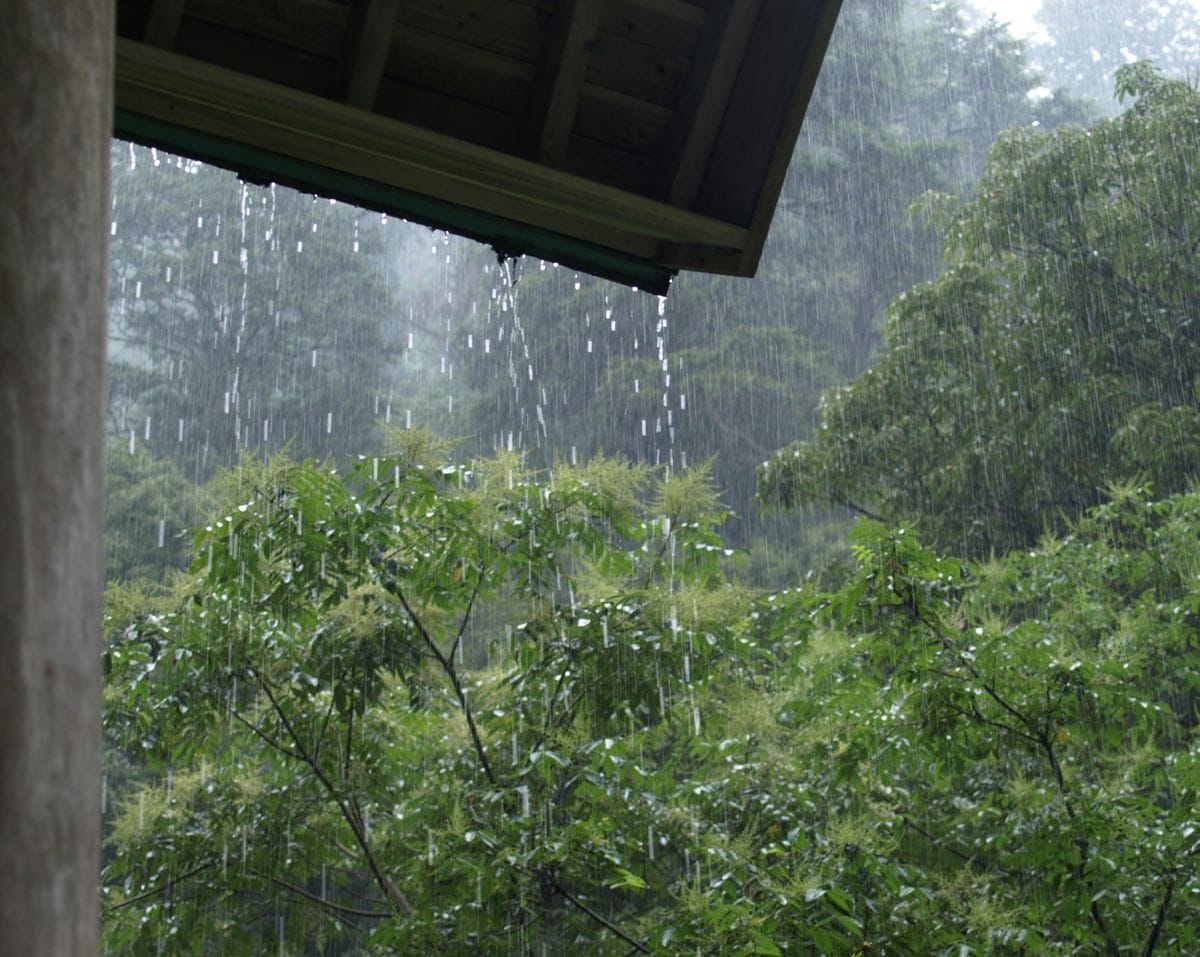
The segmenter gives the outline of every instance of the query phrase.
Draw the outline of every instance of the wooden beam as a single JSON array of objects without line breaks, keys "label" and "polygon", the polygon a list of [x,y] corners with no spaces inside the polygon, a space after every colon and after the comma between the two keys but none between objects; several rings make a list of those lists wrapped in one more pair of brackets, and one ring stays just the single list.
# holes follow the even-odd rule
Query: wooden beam
[{"label": "wooden beam", "polygon": [[372,109],[383,76],[399,10],[400,0],[354,0],[347,23],[342,54],[343,98],[348,105],[365,110]]},{"label": "wooden beam", "polygon": [[176,128],[181,128],[303,162],[584,241],[651,260],[661,242],[744,250],[748,230],[519,158],[315,96],[123,38],[116,39],[116,108]]},{"label": "wooden beam", "polygon": [[714,0],[699,42],[690,72],[671,123],[668,128],[656,168],[653,186],[655,195],[674,205],[689,208],[694,201],[749,43],[753,27],[761,9],[761,0]]},{"label": "wooden beam", "polygon": [[150,7],[143,36],[144,41],[150,45],[169,50],[174,48],[186,0],[151,0]]},{"label": "wooden beam", "polygon": [[528,152],[538,163],[559,167],[564,159],[593,44],[599,24],[605,0],[563,0],[554,16],[542,51],[527,117],[527,134]]}]

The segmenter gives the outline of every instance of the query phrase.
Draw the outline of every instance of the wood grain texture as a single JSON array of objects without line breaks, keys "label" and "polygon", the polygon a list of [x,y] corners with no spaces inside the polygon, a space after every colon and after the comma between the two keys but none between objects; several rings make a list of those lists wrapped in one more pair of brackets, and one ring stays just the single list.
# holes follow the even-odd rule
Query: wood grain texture
[{"label": "wood grain texture", "polygon": [[0,952],[17,957],[93,957],[98,952],[100,837],[101,600],[103,585],[105,338],[114,5],[106,0],[8,0],[0,33],[0,113],[10,121],[0,127],[0,333]]}]

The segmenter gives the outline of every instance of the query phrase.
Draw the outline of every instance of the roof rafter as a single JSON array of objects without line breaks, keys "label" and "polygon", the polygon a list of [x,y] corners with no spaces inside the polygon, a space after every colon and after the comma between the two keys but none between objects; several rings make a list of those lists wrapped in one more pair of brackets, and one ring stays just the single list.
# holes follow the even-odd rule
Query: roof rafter
[{"label": "roof rafter", "polygon": [[567,0],[553,17],[536,76],[528,114],[527,137],[530,155],[538,162],[553,166],[560,166],[565,156],[594,41],[605,0]]},{"label": "roof rafter", "polygon": [[347,23],[341,60],[344,102],[353,107],[368,110],[372,109],[384,73],[401,0],[354,0]]},{"label": "roof rafter", "polygon": [[714,145],[761,7],[761,0],[714,0],[712,14],[707,21],[679,104],[667,132],[661,154],[655,169],[653,188],[656,195],[673,205],[690,207],[696,198],[708,159]]}]

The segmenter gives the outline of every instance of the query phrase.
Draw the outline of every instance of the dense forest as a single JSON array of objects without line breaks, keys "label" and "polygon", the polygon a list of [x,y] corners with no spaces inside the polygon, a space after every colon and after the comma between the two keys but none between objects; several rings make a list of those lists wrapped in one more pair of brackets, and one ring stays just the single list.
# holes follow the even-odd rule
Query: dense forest
[{"label": "dense forest", "polygon": [[663,300],[540,262],[503,260],[469,243],[126,143],[114,143],[105,644],[104,942],[110,954],[975,954],[1190,953],[1200,947],[1200,492],[1200,171],[1200,93],[1184,74],[1198,38],[1195,8],[1172,1],[1143,18],[1124,0],[1044,0],[1041,40],[1017,41],[1004,25],[943,3],[846,0],[803,130],[758,279],[682,276]]}]

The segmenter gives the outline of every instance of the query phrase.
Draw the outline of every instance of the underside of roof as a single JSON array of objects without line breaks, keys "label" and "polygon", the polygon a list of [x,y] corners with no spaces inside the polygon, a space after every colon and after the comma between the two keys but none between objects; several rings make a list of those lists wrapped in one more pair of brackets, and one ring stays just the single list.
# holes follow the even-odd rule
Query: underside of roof
[{"label": "underside of roof", "polygon": [[345,200],[486,241],[504,256],[527,253],[663,294],[679,269],[753,276],[840,0],[118,0],[115,134],[229,167],[253,182],[277,182]]}]

